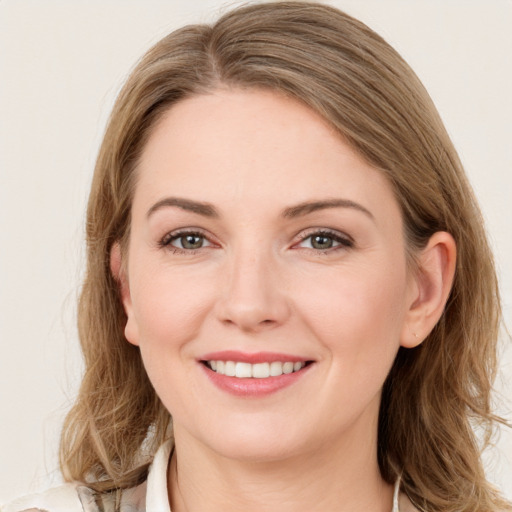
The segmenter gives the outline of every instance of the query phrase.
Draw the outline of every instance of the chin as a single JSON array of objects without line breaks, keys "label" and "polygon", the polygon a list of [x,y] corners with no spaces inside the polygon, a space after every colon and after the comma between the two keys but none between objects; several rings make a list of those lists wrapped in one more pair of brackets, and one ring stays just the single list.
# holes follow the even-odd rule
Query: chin
[{"label": "chin", "polygon": [[204,428],[192,429],[184,432],[175,424],[175,435],[178,445],[183,437],[191,436],[215,453],[225,458],[247,462],[271,462],[288,459],[302,454],[306,451],[311,449],[311,437],[295,423],[291,424],[289,418],[283,418],[280,422],[273,418],[251,418],[246,415],[240,415],[240,417],[231,419],[228,425],[224,422],[209,422]]},{"label": "chin", "polygon": [[283,440],[281,436],[257,436],[257,438],[247,436],[235,440],[231,439],[230,442],[224,442],[216,443],[213,447],[218,454],[229,459],[247,463],[269,463],[283,461],[303,455],[307,446],[303,446],[299,443],[295,443],[291,440]]}]

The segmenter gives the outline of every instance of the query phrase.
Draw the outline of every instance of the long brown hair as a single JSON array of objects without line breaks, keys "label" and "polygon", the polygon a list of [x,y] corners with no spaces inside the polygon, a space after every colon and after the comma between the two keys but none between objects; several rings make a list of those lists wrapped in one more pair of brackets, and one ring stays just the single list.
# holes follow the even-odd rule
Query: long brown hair
[{"label": "long brown hair", "polygon": [[440,322],[421,345],[414,349],[400,349],[383,389],[379,422],[378,457],[382,477],[391,484],[401,474],[403,489],[420,510],[450,512],[498,510],[506,505],[485,478],[473,426],[483,427],[485,444],[497,418],[491,413],[490,396],[496,368],[496,346],[501,313],[496,275],[479,210],[458,157],[433,104],[418,78],[399,55],[380,37],[362,23],[333,8],[321,4],[298,2],[280,2],[251,5],[230,11],[212,26],[196,25],[177,30],[158,42],[140,61],[123,88],[114,107],[97,160],[87,214],[87,271],[79,304],[79,330],[86,370],[76,403],[66,419],[61,444],[61,466],[66,479],[85,481],[98,490],[131,487],[145,478],[148,462],[159,444],[170,435],[170,417],[156,395],[145,372],[138,349],[124,339],[125,316],[116,283],[108,264],[113,243],[125,244],[130,232],[130,211],[138,160],[155,123],[172,105],[188,96],[207,93],[222,85],[238,88],[262,88],[274,90],[299,100],[324,117],[368,162],[385,174],[393,186],[403,215],[409,254],[424,246],[433,232],[449,231],[457,242],[458,260],[452,292]]}]

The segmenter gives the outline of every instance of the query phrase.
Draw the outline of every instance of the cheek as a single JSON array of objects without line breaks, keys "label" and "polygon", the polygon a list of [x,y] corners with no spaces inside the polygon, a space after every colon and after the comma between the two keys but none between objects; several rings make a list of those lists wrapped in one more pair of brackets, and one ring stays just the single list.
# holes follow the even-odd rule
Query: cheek
[{"label": "cheek", "polygon": [[401,265],[373,265],[366,268],[342,269],[338,272],[330,272],[323,276],[316,276],[315,282],[310,283],[298,297],[303,318],[309,326],[328,347],[332,352],[339,352],[353,360],[359,357],[366,352],[378,353],[397,352],[400,334],[405,315],[405,292],[406,284],[405,273]]},{"label": "cheek", "polygon": [[139,342],[141,346],[149,342],[176,346],[196,337],[201,327],[204,314],[212,299],[211,290],[212,286],[211,279],[206,281],[202,275],[167,270],[146,268],[141,274],[141,279],[134,283],[132,291],[134,316],[137,324],[140,338]]},{"label": "cheek", "polygon": [[[399,346],[401,327],[404,320],[405,304],[404,293],[405,281],[399,273],[392,272],[385,274],[368,271],[339,275],[336,279],[332,274],[330,280],[326,280],[322,293],[303,294],[300,308],[303,320],[316,340],[323,345],[323,356],[328,364],[326,393],[316,398],[322,407],[343,424],[347,421],[347,417],[356,417],[371,404],[377,411],[381,389],[395,359]],[[333,408],[333,403],[341,406]],[[315,290],[319,291],[321,287],[316,286]]]},{"label": "cheek", "polygon": [[132,292],[134,321],[137,325],[139,345],[143,362],[150,380],[168,410],[174,414],[186,409],[190,391],[194,385],[191,369],[195,364],[195,360],[189,356],[194,340],[200,338],[206,313],[210,308],[212,297],[212,286],[207,286],[211,281],[206,280],[201,276],[160,267],[142,266],[142,272],[133,272]]}]

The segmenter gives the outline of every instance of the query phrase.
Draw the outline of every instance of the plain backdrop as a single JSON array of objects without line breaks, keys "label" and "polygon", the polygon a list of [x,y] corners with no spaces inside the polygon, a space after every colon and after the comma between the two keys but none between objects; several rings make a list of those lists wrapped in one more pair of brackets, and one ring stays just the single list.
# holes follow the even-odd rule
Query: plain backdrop
[{"label": "plain backdrop", "polygon": [[[0,0],[0,340],[2,349],[0,359],[0,502],[59,483],[57,447],[61,422],[76,393],[82,366],[75,326],[75,305],[84,266],[83,228],[85,206],[95,158],[112,103],[129,70],[146,49],[171,30],[188,23],[209,22],[236,3],[224,3],[220,0]],[[458,150],[481,203],[497,259],[507,327],[512,332],[512,127],[512,1],[502,0],[339,0],[330,2],[362,20],[386,38],[403,55],[424,82],[437,105]],[[503,429],[495,450],[485,456],[489,477],[512,499],[512,431]],[[496,385],[502,396],[497,410],[512,420],[512,350],[503,337],[500,374]]]}]

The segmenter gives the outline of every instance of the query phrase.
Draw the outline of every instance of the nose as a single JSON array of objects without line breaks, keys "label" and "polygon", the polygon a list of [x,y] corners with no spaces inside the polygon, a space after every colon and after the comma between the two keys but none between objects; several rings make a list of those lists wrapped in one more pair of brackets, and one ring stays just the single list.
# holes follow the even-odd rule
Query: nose
[{"label": "nose", "polygon": [[235,326],[246,332],[258,332],[274,328],[285,323],[290,315],[290,306],[286,293],[286,288],[282,282],[282,275],[274,258],[271,254],[257,253],[249,251],[241,252],[232,256],[226,274],[222,277],[224,281],[217,305],[217,318],[225,324]]}]

